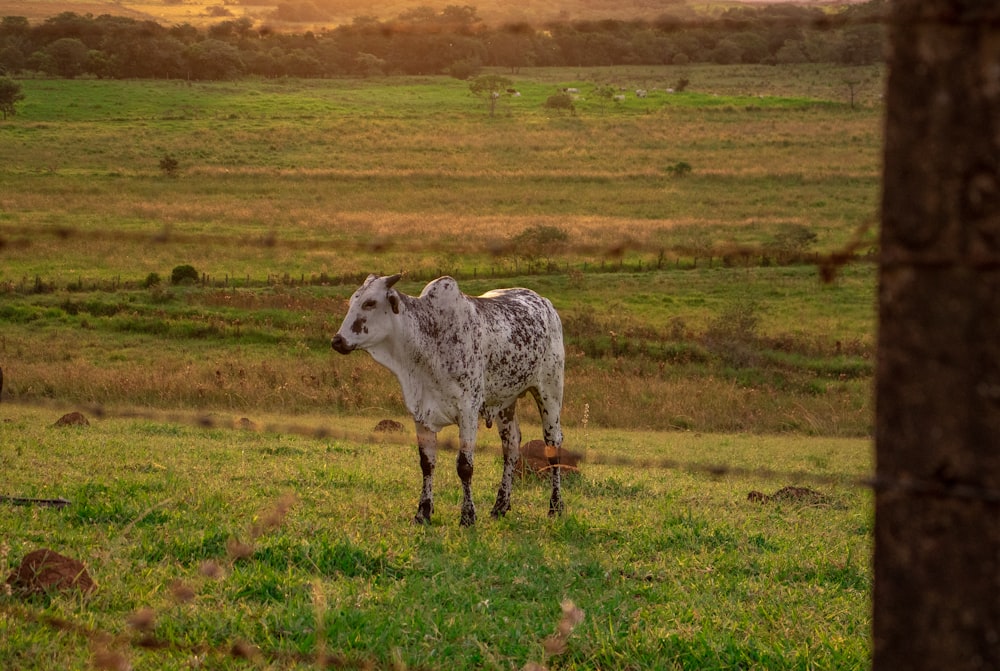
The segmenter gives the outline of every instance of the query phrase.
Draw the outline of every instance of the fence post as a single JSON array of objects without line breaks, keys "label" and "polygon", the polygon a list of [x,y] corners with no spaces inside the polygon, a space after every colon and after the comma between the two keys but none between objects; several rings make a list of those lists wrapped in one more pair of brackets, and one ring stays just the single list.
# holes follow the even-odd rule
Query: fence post
[{"label": "fence post", "polygon": [[890,39],[879,282],[879,327],[876,384],[876,504],[873,613],[873,670],[1000,670],[1000,336],[1000,18],[1000,3],[971,0],[896,0],[890,4]]}]

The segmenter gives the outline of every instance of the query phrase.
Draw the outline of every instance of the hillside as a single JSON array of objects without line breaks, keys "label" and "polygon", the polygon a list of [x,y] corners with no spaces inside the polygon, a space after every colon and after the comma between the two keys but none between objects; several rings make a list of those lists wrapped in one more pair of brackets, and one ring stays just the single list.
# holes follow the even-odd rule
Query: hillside
[{"label": "hillside", "polygon": [[[430,7],[439,10],[450,5],[469,5],[476,8],[479,17],[488,25],[521,22],[538,24],[550,21],[617,19],[653,19],[668,14],[679,16],[703,15],[739,5],[792,4],[814,7],[835,7],[857,3],[861,0],[745,0],[741,3],[730,0],[633,0],[623,3],[619,0],[499,0],[481,3],[462,3],[445,0],[386,0],[375,7],[365,0],[169,0],[138,2],[126,0],[0,0],[0,16],[23,16],[36,23],[64,12],[98,16],[108,14],[153,21],[167,25],[187,23],[201,27],[224,19],[248,17],[257,23],[266,23],[275,28],[298,32],[350,23],[355,17],[372,16],[381,20],[392,19],[417,8]],[[299,21],[277,20],[279,6],[284,6],[284,17],[294,16]]]}]

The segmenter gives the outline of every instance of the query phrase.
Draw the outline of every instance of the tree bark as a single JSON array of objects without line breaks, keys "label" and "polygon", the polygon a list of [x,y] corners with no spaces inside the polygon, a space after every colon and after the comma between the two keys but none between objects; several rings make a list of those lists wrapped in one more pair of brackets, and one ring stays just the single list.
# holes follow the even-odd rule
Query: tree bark
[{"label": "tree bark", "polygon": [[873,613],[873,667],[876,671],[1000,669],[1000,159],[1000,3],[983,0],[896,0],[891,4],[879,291],[879,324],[876,394],[876,504]]}]

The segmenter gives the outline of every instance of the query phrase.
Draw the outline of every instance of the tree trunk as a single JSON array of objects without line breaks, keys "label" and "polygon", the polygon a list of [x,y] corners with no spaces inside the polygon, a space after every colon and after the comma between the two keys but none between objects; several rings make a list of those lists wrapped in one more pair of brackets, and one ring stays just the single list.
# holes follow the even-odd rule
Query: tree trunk
[{"label": "tree trunk", "polygon": [[879,671],[1000,669],[1000,159],[1000,3],[977,0],[895,0],[891,6],[881,245],[877,381],[875,575],[873,623],[873,668]]}]

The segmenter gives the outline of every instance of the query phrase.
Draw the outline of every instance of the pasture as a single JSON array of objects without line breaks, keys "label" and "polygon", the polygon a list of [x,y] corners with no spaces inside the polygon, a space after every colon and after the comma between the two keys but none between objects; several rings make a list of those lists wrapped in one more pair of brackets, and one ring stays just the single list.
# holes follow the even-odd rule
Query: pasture
[{"label": "pasture", "polygon": [[[42,543],[84,560],[100,587],[92,596],[0,597],[0,646],[23,668],[83,668],[108,648],[142,668],[234,667],[233,644],[254,645],[253,663],[265,668],[371,665],[382,668],[710,668],[861,668],[868,660],[871,496],[857,481],[870,472],[875,285],[873,218],[877,209],[881,143],[880,70],[798,66],[532,71],[509,75],[521,96],[504,98],[493,118],[464,82],[446,78],[202,83],[26,80],[17,116],[0,125],[0,365],[5,373],[0,429],[5,495],[70,498],[65,510],[0,507],[0,574]],[[567,343],[566,446],[589,457],[566,485],[567,515],[552,522],[545,517],[546,486],[529,478],[516,485],[512,514],[469,531],[457,527],[458,482],[447,451],[439,461],[435,523],[422,529],[411,527],[420,469],[395,380],[365,355],[338,356],[328,346],[351,293],[365,273],[402,271],[401,290],[415,295],[432,276],[453,274],[468,294],[518,284],[552,298],[564,321]],[[484,431],[474,484],[481,512],[494,496],[500,470],[495,432]],[[748,502],[746,494],[796,484],[823,491],[823,504]],[[565,643],[553,642],[566,598],[586,613]],[[850,244],[857,255],[824,282],[816,261]],[[546,97],[566,86],[582,90],[572,114],[544,108]],[[54,429],[51,422],[73,406],[91,414],[91,427]],[[604,85],[651,92],[616,103],[590,95]],[[404,420],[406,434],[370,436],[382,417]],[[848,104],[846,81],[866,81],[860,105]],[[172,284],[172,269],[195,267],[198,281]],[[243,415],[268,431],[228,429]],[[683,94],[664,90],[683,75],[692,83]],[[525,408],[525,440],[540,437]],[[287,426],[324,426],[322,437]]]},{"label": "pasture", "polygon": [[[0,646],[8,663],[19,669],[86,669],[92,656],[129,659],[135,668],[322,668],[321,655],[335,668],[468,668],[519,669],[532,662],[555,668],[846,669],[866,667],[869,647],[869,548],[872,522],[870,492],[850,484],[872,467],[864,440],[576,429],[567,438],[588,457],[658,460],[665,455],[690,465],[722,462],[738,468],[810,472],[829,479],[813,486],[830,498],[820,505],[787,501],[762,504],[746,500],[750,490],[778,490],[784,480],[590,463],[564,481],[567,513],[556,521],[546,518],[548,485],[532,476],[516,483],[512,511],[500,522],[484,516],[473,531],[458,527],[459,487],[451,452],[441,453],[435,521],[428,528],[411,525],[419,484],[416,450],[392,434],[361,441],[220,428],[231,416],[216,414],[220,427],[206,429],[156,419],[92,419],[90,427],[54,428],[52,410],[4,406],[0,428],[5,486],[24,495],[71,500],[64,510],[1,507],[3,534],[0,569],[5,574],[27,549],[46,545],[84,561],[99,587],[89,598],[76,594],[0,599]],[[490,505],[500,473],[496,432],[484,432],[474,485],[480,507]],[[374,424],[365,419],[298,417],[299,427],[320,426],[365,436]],[[553,643],[567,598],[585,613],[561,649]],[[250,664],[233,658],[236,644],[253,645]],[[77,623],[74,629],[60,628],[48,617]],[[253,416],[262,426],[286,418]]]}]

